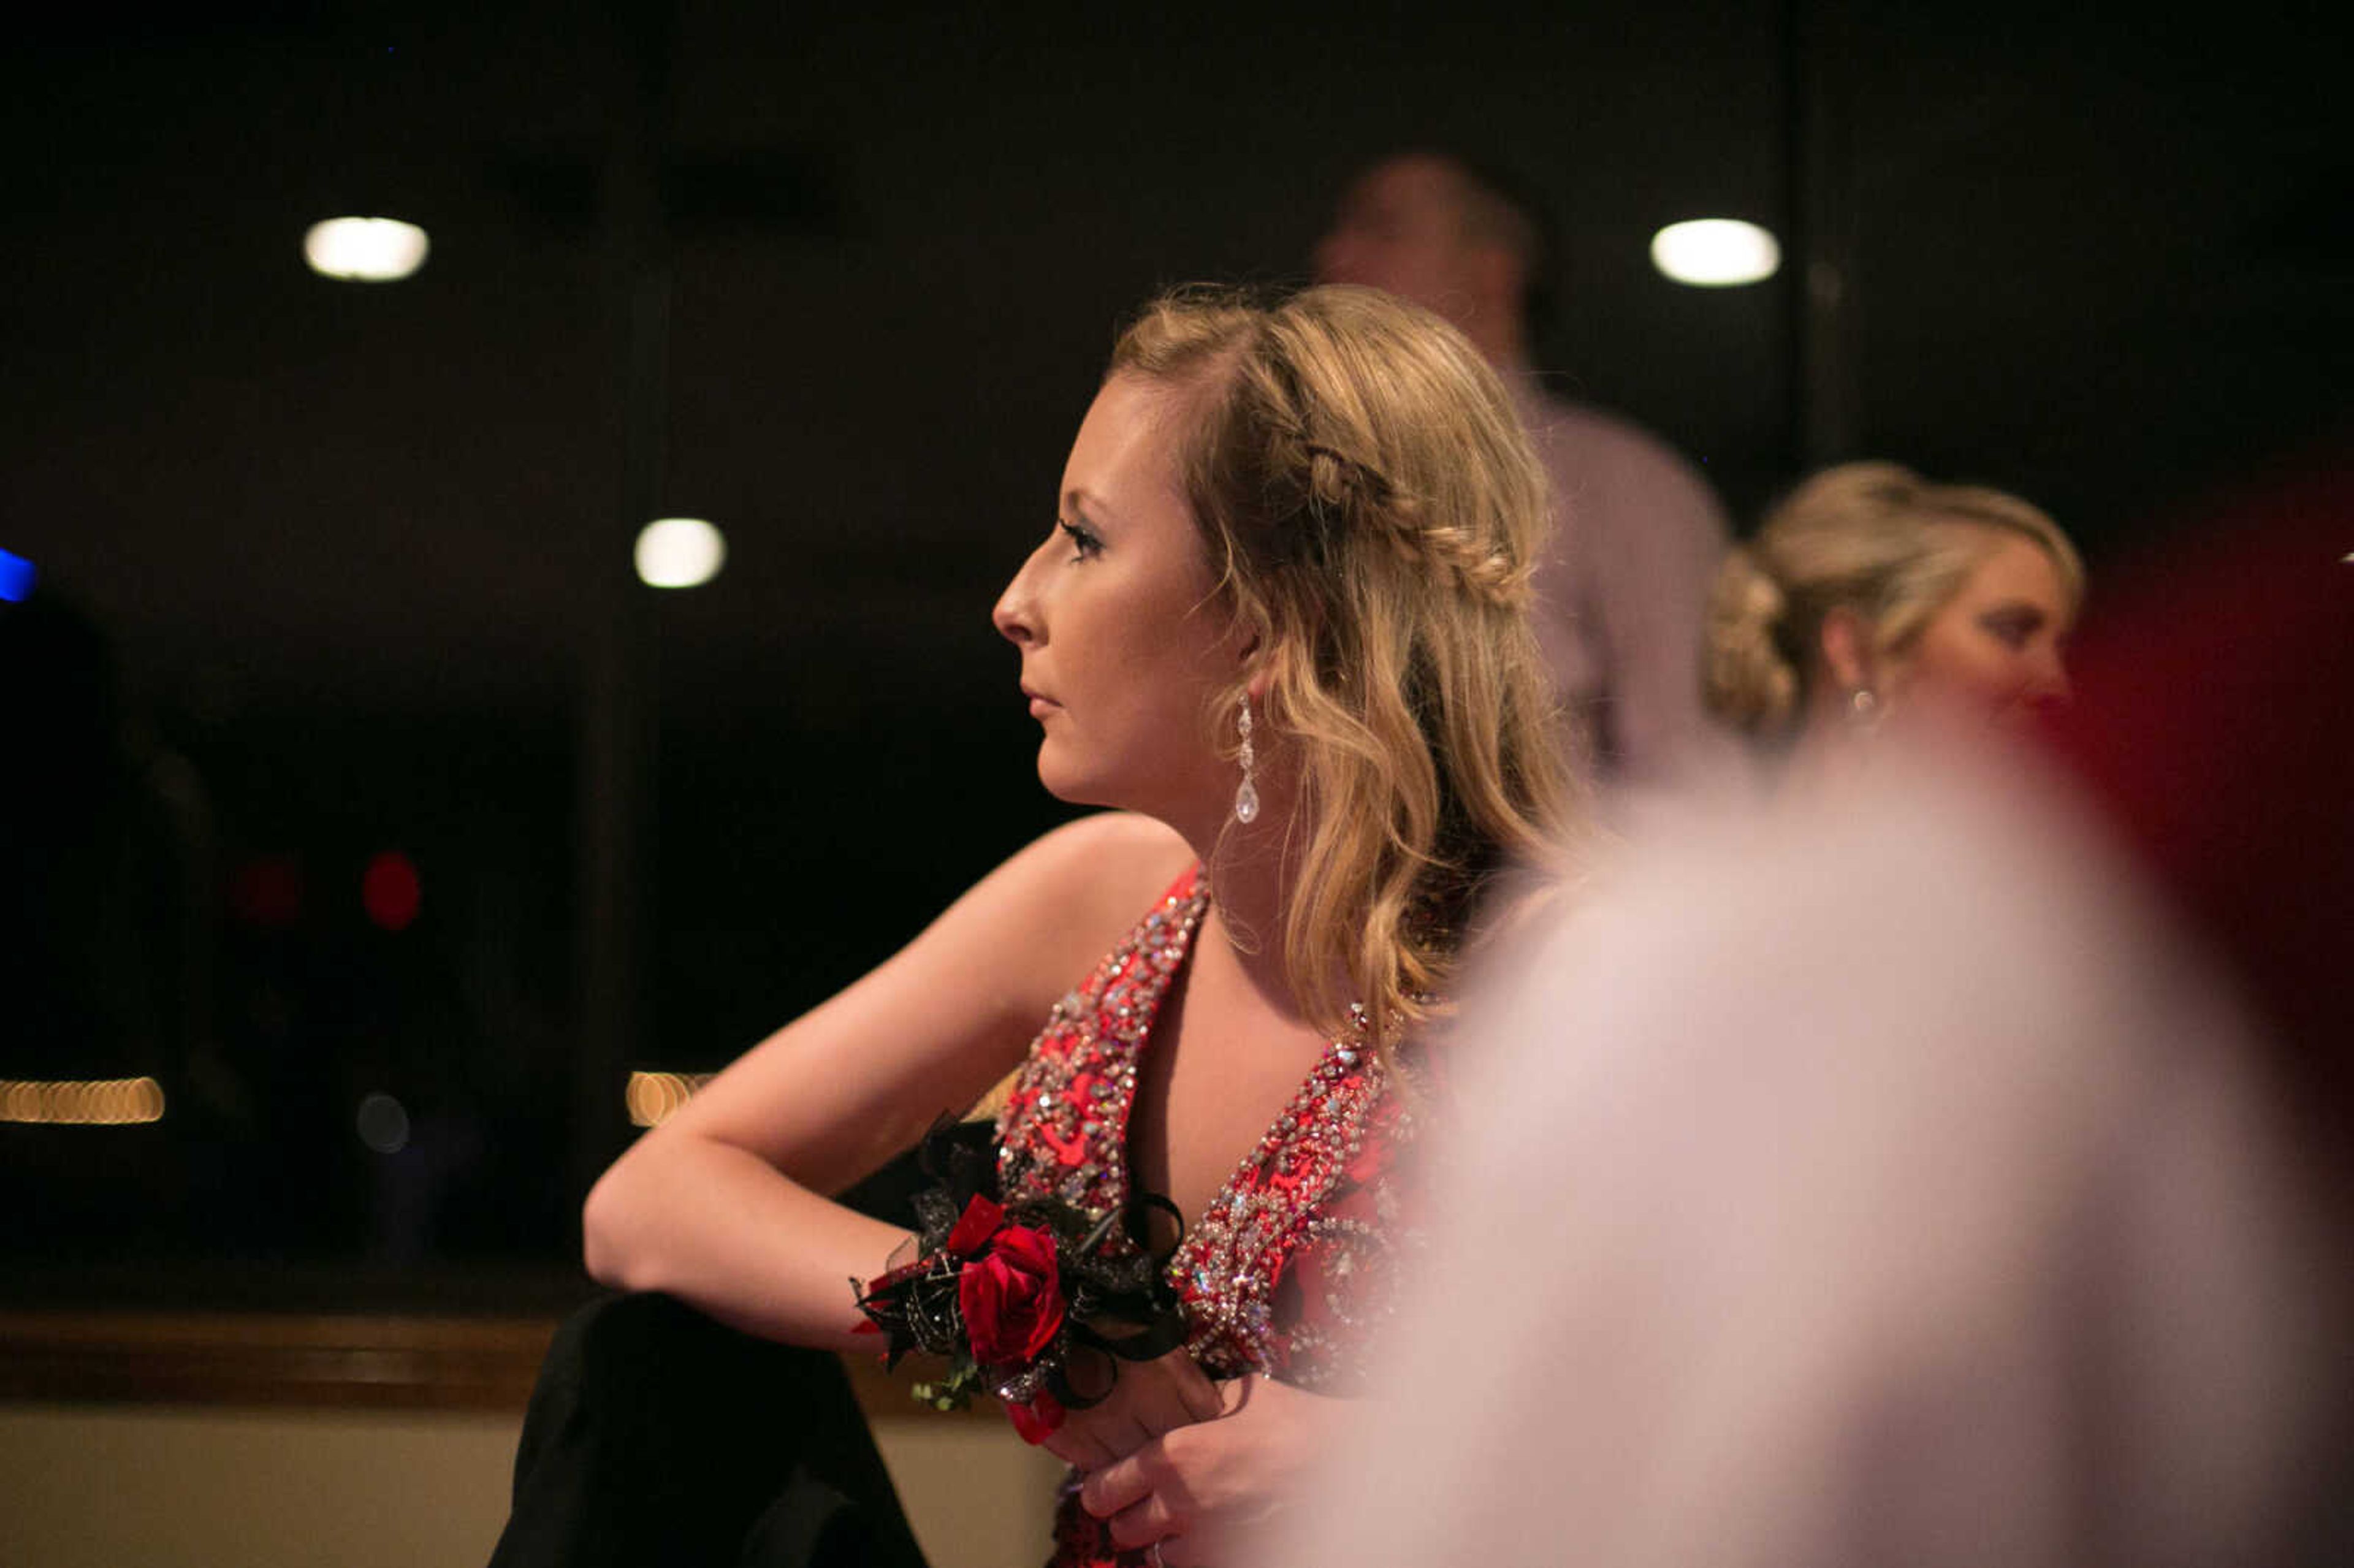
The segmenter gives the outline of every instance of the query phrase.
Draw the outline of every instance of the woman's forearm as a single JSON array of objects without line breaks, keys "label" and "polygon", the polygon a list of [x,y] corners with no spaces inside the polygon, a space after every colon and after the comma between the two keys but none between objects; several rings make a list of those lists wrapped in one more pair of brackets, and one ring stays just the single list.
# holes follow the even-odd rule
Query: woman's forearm
[{"label": "woman's forearm", "polygon": [[609,1287],[668,1293],[744,1331],[791,1343],[832,1350],[874,1348],[874,1339],[853,1332],[859,1319],[849,1281],[878,1276],[907,1232],[849,1210],[790,1181],[756,1153],[702,1137],[650,1135],[615,1164],[592,1190],[583,1214],[588,1272]]}]

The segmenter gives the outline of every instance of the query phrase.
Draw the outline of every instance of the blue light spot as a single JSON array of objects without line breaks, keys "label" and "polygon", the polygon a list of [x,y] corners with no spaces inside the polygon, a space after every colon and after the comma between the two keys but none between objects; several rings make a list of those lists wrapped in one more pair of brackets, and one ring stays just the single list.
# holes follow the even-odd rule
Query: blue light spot
[{"label": "blue light spot", "polygon": [[36,570],[31,561],[0,549],[0,600],[22,601],[30,597],[37,576]]}]

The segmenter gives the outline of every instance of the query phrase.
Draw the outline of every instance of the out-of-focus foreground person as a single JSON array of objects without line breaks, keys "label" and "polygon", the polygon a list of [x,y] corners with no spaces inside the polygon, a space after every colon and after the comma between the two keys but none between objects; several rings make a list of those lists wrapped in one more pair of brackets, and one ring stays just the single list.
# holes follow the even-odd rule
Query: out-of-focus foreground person
[{"label": "out-of-focus foreground person", "polygon": [[[879,969],[757,1046],[621,1157],[591,1193],[584,1221],[590,1271],[632,1295],[567,1326],[533,1404],[501,1568],[593,1563],[907,1564],[917,1556],[831,1352],[883,1348],[867,1328],[921,1322],[951,1370],[1001,1398],[1022,1432],[1075,1467],[1055,1520],[1059,1568],[1225,1563],[1233,1522],[1278,1511],[1377,1376],[1359,1328],[1386,1317],[1408,1160],[1427,1100],[1407,1087],[1488,900],[1518,866],[1553,860],[1569,830],[1553,709],[1527,613],[1543,482],[1500,384],[1469,344],[1437,317],[1369,289],[1315,288],[1274,306],[1187,293],[1157,302],[1123,335],[1055,488],[1050,526],[994,608],[1040,736],[1039,778],[1060,799],[1116,808],[1051,832],[987,876]],[[906,1232],[832,1199],[1018,1068],[975,1189],[933,1203],[911,1263]],[[1140,1300],[1150,1328],[1094,1308],[1103,1297]],[[875,1305],[901,1288],[934,1292],[896,1318]],[[1186,1225],[1156,1252],[1150,1226],[1172,1209]]]},{"label": "out-of-focus foreground person", "polygon": [[1564,705],[1575,719],[1604,785],[1670,785],[1697,768],[1721,747],[1700,705],[1698,662],[1711,580],[1728,541],[1727,521],[1714,492],[1696,468],[1655,436],[1616,413],[1553,397],[1541,385],[1532,362],[1532,313],[1546,291],[1553,260],[1542,214],[1508,177],[1445,153],[1414,152],[1379,161],[1352,181],[1313,256],[1319,281],[1377,286],[1437,313],[1460,328],[1502,374],[1551,482],[1554,535],[1538,576],[1538,630]]},{"label": "out-of-focus foreground person", "polygon": [[1989,488],[1932,483],[1893,462],[1840,464],[1808,479],[1770,514],[1755,539],[1726,556],[1710,609],[1705,693],[1712,710],[1766,746],[1819,759],[1848,739],[1929,713],[2013,727],[2069,693],[2062,652],[2084,596],[2084,572],[2074,547],[2050,516],[2020,498]]},{"label": "out-of-focus foreground person", "polygon": [[2082,689],[2046,750],[2020,736],[1897,729],[1848,791],[1807,791],[1643,847],[1636,863],[1605,870],[1489,1010],[1476,1078],[1460,1086],[1465,1142],[1436,1202],[1448,1223],[1401,1320],[1394,1375],[1416,1394],[1336,1456],[1324,1518],[1269,1552],[1288,1568],[1406,1568],[1438,1562],[1626,1568],[2335,1568],[2354,1546],[2343,1459],[2354,1430],[2354,1167],[2342,1135],[2354,1086],[2354,1003],[2341,976],[2354,892],[2354,737],[2343,719],[2354,673],[2354,567],[2345,566],[2354,464],[2229,513],[2234,525],[2105,602],[2081,648]]}]

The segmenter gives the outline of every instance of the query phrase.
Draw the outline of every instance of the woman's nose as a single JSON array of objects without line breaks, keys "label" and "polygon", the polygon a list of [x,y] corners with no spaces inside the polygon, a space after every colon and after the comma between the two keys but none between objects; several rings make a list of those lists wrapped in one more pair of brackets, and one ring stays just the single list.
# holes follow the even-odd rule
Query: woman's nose
[{"label": "woman's nose", "polygon": [[1023,564],[1002,593],[991,611],[992,624],[1001,634],[1018,646],[1026,646],[1036,638],[1035,607],[1029,581],[1038,556],[1034,553]]},{"label": "woman's nose", "polygon": [[2059,706],[2066,705],[2072,697],[2072,687],[2060,651],[2055,647],[2044,651],[2034,660],[2028,683],[2030,699],[2041,705]]}]

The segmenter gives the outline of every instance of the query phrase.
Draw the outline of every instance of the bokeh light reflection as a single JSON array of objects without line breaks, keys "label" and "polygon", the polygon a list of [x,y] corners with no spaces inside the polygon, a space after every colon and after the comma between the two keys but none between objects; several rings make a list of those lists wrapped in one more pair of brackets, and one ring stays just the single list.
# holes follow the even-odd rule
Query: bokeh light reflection
[{"label": "bokeh light reflection", "polygon": [[1775,275],[1780,265],[1780,246],[1774,234],[1759,226],[1737,219],[1712,218],[1684,221],[1664,227],[1654,236],[1650,248],[1653,263],[1663,275],[1676,281],[1700,287],[1731,287],[1759,281]]},{"label": "bokeh light reflection", "polygon": [[423,265],[430,248],[424,229],[396,218],[347,217],[315,223],[306,233],[302,249],[307,264],[321,276],[353,281],[391,281],[407,278]]},{"label": "bokeh light reflection", "polygon": [[404,1105],[395,1097],[379,1091],[368,1094],[361,1100],[355,1118],[355,1129],[361,1141],[373,1151],[385,1155],[396,1154],[407,1147],[410,1138],[410,1119]]},{"label": "bokeh light reflection", "polygon": [[633,1071],[629,1077],[625,1091],[625,1102],[631,1125],[644,1128],[658,1126],[683,1107],[693,1095],[711,1079],[712,1074],[683,1074],[655,1071]]},{"label": "bokeh light reflection", "polygon": [[724,537],[717,528],[704,519],[678,517],[658,520],[646,525],[637,538],[634,554],[636,570],[642,581],[656,588],[683,588],[700,586],[716,577],[724,564],[727,554]]},{"label": "bokeh light reflection", "polygon": [[0,1080],[0,1123],[74,1126],[114,1126],[148,1124],[162,1120],[165,1110],[165,1096],[159,1083],[151,1076],[91,1080]]},{"label": "bokeh light reflection", "polygon": [[372,857],[362,877],[362,905],[371,923],[392,933],[406,930],[417,918],[421,909],[421,878],[412,860],[398,851],[385,851]]}]

